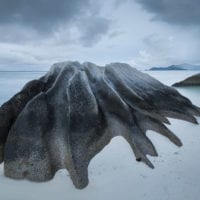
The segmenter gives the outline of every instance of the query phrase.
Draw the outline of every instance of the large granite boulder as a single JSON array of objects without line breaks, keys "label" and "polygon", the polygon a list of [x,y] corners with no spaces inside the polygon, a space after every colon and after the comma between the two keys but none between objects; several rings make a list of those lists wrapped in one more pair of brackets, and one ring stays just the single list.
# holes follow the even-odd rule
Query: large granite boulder
[{"label": "large granite boulder", "polygon": [[187,78],[184,80],[176,83],[171,86],[177,87],[192,86],[200,86],[200,73],[199,73],[197,74],[196,74]]},{"label": "large granite boulder", "polygon": [[157,156],[157,152],[149,139],[145,134],[147,130],[153,130],[165,136],[175,144],[181,146],[181,141],[163,123],[170,123],[166,117],[170,117],[185,120],[196,124],[197,122],[194,116],[200,116],[200,109],[192,104],[188,99],[179,94],[176,90],[161,83],[148,75],[137,70],[126,64],[118,63],[109,64],[104,67],[97,66],[91,63],[65,62],[54,64],[48,73],[39,79],[27,83],[21,91],[0,107],[0,162],[4,162],[4,172],[6,176],[16,179],[21,179],[25,178],[34,181],[46,181],[52,179],[58,169],[67,169],[76,188],[83,188],[87,186],[88,182],[88,172],[87,170],[90,160],[108,144],[113,137],[121,135],[125,138],[132,148],[137,160],[142,161],[152,168],[154,167],[145,155]]}]

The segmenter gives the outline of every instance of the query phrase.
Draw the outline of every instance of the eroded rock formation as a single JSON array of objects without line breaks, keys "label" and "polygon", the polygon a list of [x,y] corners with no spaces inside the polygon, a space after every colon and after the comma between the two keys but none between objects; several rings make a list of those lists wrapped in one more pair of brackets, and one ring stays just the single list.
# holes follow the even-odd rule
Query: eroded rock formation
[{"label": "eroded rock formation", "polygon": [[6,176],[17,179],[25,178],[34,181],[46,181],[52,179],[55,173],[60,169],[67,168],[74,184],[78,188],[83,188],[87,186],[88,182],[88,172],[87,170],[90,160],[108,144],[113,137],[120,135],[124,137],[132,148],[137,160],[142,161],[152,168],[154,167],[145,155],[157,156],[157,153],[152,143],[145,134],[147,130],[153,130],[167,137],[176,145],[181,146],[181,141],[163,123],[170,123],[166,117],[176,118],[188,121],[193,123],[197,123],[195,116],[200,116],[200,109],[192,104],[189,100],[181,95],[174,89],[164,85],[150,76],[135,69],[126,64],[115,63],[100,67],[91,63],[66,62],[54,64],[49,72],[38,80],[34,80],[26,84],[22,90],[0,107],[0,162],[4,162],[4,172]]}]

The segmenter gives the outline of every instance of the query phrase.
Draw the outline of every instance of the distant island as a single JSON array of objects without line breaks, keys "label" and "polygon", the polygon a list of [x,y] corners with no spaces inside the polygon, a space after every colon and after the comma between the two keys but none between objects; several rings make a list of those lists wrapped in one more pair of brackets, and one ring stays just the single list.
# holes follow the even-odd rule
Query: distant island
[{"label": "distant island", "polygon": [[148,70],[152,71],[162,71],[177,70],[200,70],[200,65],[185,64],[181,64],[179,65],[173,65],[165,67],[153,67]]},{"label": "distant island", "polygon": [[184,80],[176,83],[171,86],[177,87],[188,86],[200,86],[200,73],[199,73],[197,74],[196,74],[187,78]]}]

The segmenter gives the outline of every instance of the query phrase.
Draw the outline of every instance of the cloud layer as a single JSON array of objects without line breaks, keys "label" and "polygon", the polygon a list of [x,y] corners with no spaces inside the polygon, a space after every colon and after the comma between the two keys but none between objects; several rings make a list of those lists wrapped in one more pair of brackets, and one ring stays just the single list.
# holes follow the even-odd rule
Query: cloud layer
[{"label": "cloud layer", "polygon": [[83,12],[89,10],[89,1],[87,0],[83,1],[79,0],[61,0],[57,1],[47,0],[40,0],[36,1],[28,0],[0,0],[0,24],[17,24],[23,26],[27,26],[36,30],[40,32],[46,32],[64,22],[67,23],[74,20],[74,18]]},{"label": "cloud layer", "polygon": [[183,25],[192,25],[199,26],[200,28],[200,4],[199,0],[136,0],[137,2],[143,6],[143,8],[150,12],[154,14],[154,18],[153,19],[157,20],[161,20],[172,24]]},{"label": "cloud layer", "polygon": [[146,68],[152,66],[163,66],[187,62],[193,64],[200,64],[199,51],[200,53],[200,42],[199,38],[200,28],[200,5],[199,0],[109,0],[105,1],[99,0],[39,0],[35,1],[31,0],[0,0],[0,69],[9,68],[16,69],[20,69],[27,66],[28,69],[39,68],[47,69],[52,63],[67,60],[78,60],[82,62],[87,60],[102,65],[112,62],[128,62],[139,68]]},{"label": "cloud layer", "polygon": [[[43,39],[50,36],[58,34],[61,32],[66,33],[65,37],[69,39],[64,41],[69,41],[72,37],[74,40],[72,42],[76,43],[75,39],[86,46],[92,45],[100,40],[102,36],[108,32],[110,27],[110,21],[107,19],[99,15],[100,8],[98,4],[93,2],[90,0],[60,0],[56,1],[52,0],[39,0],[35,1],[29,0],[0,0],[0,30],[2,34],[1,41],[14,42],[24,41],[33,39],[34,40],[42,38]],[[77,38],[74,38],[74,31],[69,30],[75,30]],[[72,33],[73,37],[70,35]]]}]

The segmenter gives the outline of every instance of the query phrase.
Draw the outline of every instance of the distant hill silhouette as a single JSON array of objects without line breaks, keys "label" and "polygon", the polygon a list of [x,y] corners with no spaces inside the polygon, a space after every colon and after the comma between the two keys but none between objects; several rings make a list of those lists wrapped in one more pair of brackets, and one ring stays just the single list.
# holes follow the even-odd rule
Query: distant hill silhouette
[{"label": "distant hill silhouette", "polygon": [[173,65],[165,67],[153,67],[148,70],[152,71],[161,71],[176,70],[200,70],[200,65],[193,65],[184,63],[184,64],[177,65]]}]

